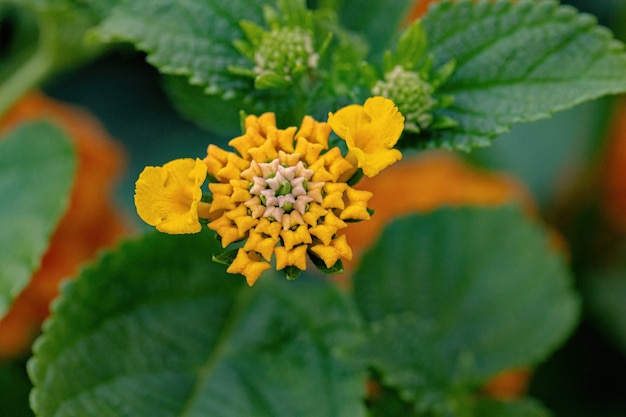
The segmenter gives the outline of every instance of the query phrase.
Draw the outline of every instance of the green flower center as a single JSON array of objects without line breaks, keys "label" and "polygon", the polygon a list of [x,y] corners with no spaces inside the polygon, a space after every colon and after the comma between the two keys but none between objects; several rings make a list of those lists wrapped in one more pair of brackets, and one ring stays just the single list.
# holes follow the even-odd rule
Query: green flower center
[{"label": "green flower center", "polygon": [[[295,166],[283,166],[277,158],[268,163],[256,163],[263,174],[262,176],[254,176],[249,189],[250,193],[253,197],[247,205],[253,213],[261,213],[260,209],[255,211],[252,206],[260,204],[265,207],[262,214],[256,217],[265,217],[272,221],[284,222],[285,214],[298,213],[295,217],[297,223],[302,224],[301,215],[307,212],[312,201],[322,202],[321,190],[324,184],[323,182],[314,182],[310,181],[314,171],[306,168],[300,160]],[[293,226],[293,216],[288,216],[292,219],[289,227]],[[257,201],[254,197],[259,197]]]},{"label": "green flower center", "polygon": [[436,100],[432,96],[434,89],[431,84],[421,78],[417,72],[408,71],[400,66],[396,66],[392,71],[386,74],[384,80],[379,80],[372,89],[372,94],[379,95],[392,99],[399,109],[404,114],[406,128],[418,131],[429,126],[433,118],[430,112],[436,104]]},{"label": "green flower center", "polygon": [[262,74],[270,72],[288,76],[304,69],[308,68],[312,69],[317,68],[318,56],[313,49],[313,43],[311,35],[307,30],[300,28],[292,28],[285,27],[265,33],[257,50],[255,53],[254,58],[256,65],[253,70],[257,74]]}]

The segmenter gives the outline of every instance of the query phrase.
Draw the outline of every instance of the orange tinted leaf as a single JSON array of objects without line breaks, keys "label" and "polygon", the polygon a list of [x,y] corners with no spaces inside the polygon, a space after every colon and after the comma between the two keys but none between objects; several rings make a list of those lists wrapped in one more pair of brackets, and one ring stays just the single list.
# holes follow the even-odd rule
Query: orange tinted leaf
[{"label": "orange tinted leaf", "polygon": [[47,316],[49,303],[57,294],[60,281],[75,274],[80,265],[93,257],[100,248],[112,245],[129,230],[120,212],[115,206],[111,198],[114,182],[124,165],[124,154],[122,148],[110,138],[96,119],[87,112],[53,100],[40,93],[32,93],[27,95],[0,119],[0,135],[25,122],[41,119],[50,121],[62,128],[75,143],[78,156],[78,169],[72,193],[70,206],[57,227],[40,267],[22,293],[18,296],[7,315],[0,322],[0,358],[12,356],[26,348],[38,330],[43,319]]},{"label": "orange tinted leaf", "polygon": [[483,388],[483,393],[492,398],[503,400],[509,400],[523,397],[525,395],[532,372],[530,369],[517,369],[504,372],[491,379]]}]

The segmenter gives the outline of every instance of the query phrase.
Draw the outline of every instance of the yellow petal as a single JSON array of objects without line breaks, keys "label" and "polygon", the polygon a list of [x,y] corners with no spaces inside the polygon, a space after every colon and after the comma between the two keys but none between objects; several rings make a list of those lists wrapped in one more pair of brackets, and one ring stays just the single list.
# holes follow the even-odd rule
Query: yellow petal
[{"label": "yellow petal", "polygon": [[347,228],[347,224],[335,215],[332,210],[329,210],[325,216],[320,224],[314,226],[309,229],[309,233],[317,238],[322,241],[324,245],[329,245],[333,237],[339,229]]},{"label": "yellow petal", "polygon": [[341,257],[348,260],[352,260],[353,255],[352,250],[347,241],[346,235],[341,235],[333,241],[332,244],[337,250]]},{"label": "yellow petal", "polygon": [[353,174],[356,170],[351,163],[344,159],[339,148],[334,147],[323,155],[324,161],[328,171],[333,177],[333,181],[337,181],[344,173],[351,170]]},{"label": "yellow petal", "polygon": [[372,121],[368,128],[373,129],[382,142],[384,146],[389,148],[394,146],[399,138],[404,128],[404,118],[395,105],[392,100],[379,96],[373,97],[366,100],[363,107],[365,113]]},{"label": "yellow petal", "polygon": [[219,210],[231,210],[235,208],[235,204],[231,200],[231,196],[233,191],[233,187],[229,184],[215,183],[210,183],[209,188],[213,195],[213,200],[211,204],[211,211],[213,212]]},{"label": "yellow petal", "polygon": [[245,134],[229,141],[229,145],[236,149],[243,158],[247,160],[250,160],[249,150],[260,146],[264,144],[269,130],[276,129],[275,122],[275,115],[272,113],[266,113],[258,117],[253,115],[247,116],[244,123],[245,129]]},{"label": "yellow petal", "polygon": [[308,167],[315,172],[314,173],[311,179],[316,182],[323,182],[334,181],[338,179],[325,169],[325,163],[323,158],[320,158]]},{"label": "yellow petal", "polygon": [[331,241],[332,237],[336,231],[336,228],[332,228],[328,226],[324,225],[318,225],[313,227],[309,229],[310,234],[316,237],[322,241],[324,245],[328,245]]},{"label": "yellow petal", "polygon": [[290,127],[283,130],[278,130],[275,144],[276,148],[285,152],[292,153],[294,152],[293,141],[294,143],[294,135],[296,131],[296,127]]},{"label": "yellow petal", "polygon": [[371,192],[363,190],[357,190],[348,186],[345,194],[348,200],[347,205],[340,215],[340,219],[344,220],[348,219],[353,220],[370,220],[370,215],[367,209],[367,202],[373,195]]},{"label": "yellow petal", "polygon": [[255,251],[261,254],[265,260],[269,262],[273,253],[275,247],[279,239],[270,237],[272,236],[267,236],[261,233],[254,231],[250,233],[250,234],[243,248],[247,251]]},{"label": "yellow petal", "polygon": [[317,203],[311,203],[308,211],[303,214],[303,219],[308,225],[313,226],[317,225],[318,219],[326,214],[328,212]]},{"label": "yellow petal", "polygon": [[204,161],[207,166],[209,173],[219,180],[223,179],[217,174],[226,164],[230,153],[212,144],[208,146],[207,153],[207,157],[205,157]]},{"label": "yellow petal", "polygon": [[295,229],[297,230],[290,230],[282,231],[281,234],[283,241],[286,250],[291,250],[293,247],[302,243],[306,243],[307,244],[312,243],[311,235],[309,234],[307,225],[302,224]]},{"label": "yellow petal", "polygon": [[272,237],[272,238],[277,240],[279,238],[279,234],[282,227],[281,222],[274,222],[270,221],[266,218],[261,218],[259,223],[255,229],[258,232]]},{"label": "yellow petal", "polygon": [[298,137],[295,149],[295,153],[298,153],[302,155],[304,160],[308,165],[312,165],[316,161],[317,161],[322,150],[327,148],[326,147],[318,143],[309,142],[306,138],[302,137]]},{"label": "yellow petal", "polygon": [[276,269],[281,270],[288,266],[295,266],[301,270],[306,270],[306,255],[307,245],[301,245],[289,250],[282,246],[278,246],[274,249],[274,253],[276,256]]},{"label": "yellow petal", "polygon": [[260,220],[252,218],[248,213],[248,208],[244,205],[239,205],[236,209],[226,212],[225,216],[234,222],[237,227],[240,236],[244,236],[250,229],[256,226],[259,221]]},{"label": "yellow petal", "polygon": [[231,243],[241,239],[245,236],[242,232],[241,234],[236,224],[235,225],[231,219],[227,217],[228,212],[219,218],[209,223],[208,226],[210,229],[215,231],[219,234],[222,239],[222,246],[225,248]]},{"label": "yellow petal", "polygon": [[223,213],[223,212],[218,210],[218,211],[211,212],[211,204],[209,203],[204,202],[200,201],[198,204],[198,214],[199,218],[205,219],[211,221],[212,221],[220,217]]},{"label": "yellow petal", "polygon": [[270,112],[266,112],[257,118],[256,125],[262,135],[265,137],[272,134],[271,132],[276,128],[276,118],[274,113]]},{"label": "yellow petal", "polygon": [[252,197],[248,189],[250,182],[247,180],[243,180],[230,180],[230,184],[233,188],[231,199],[232,203],[239,203],[247,201],[251,199]]},{"label": "yellow petal", "polygon": [[[361,148],[354,146],[351,149],[349,144],[349,152],[346,158],[354,157],[358,162],[358,167],[362,169],[365,176],[371,178],[377,175],[381,171],[398,161],[401,160],[402,156],[401,152],[395,149],[386,149],[382,148],[377,150],[372,150],[368,153],[363,151]],[[350,135],[347,141],[350,144]]]},{"label": "yellow petal", "polygon": [[323,260],[327,268],[330,268],[341,258],[352,260],[352,251],[350,247],[347,243],[346,236],[342,235],[332,241],[330,245],[315,245],[311,247],[311,251],[321,259]]},{"label": "yellow petal", "polygon": [[326,209],[333,208],[344,209],[344,202],[343,198],[344,192],[348,186],[344,183],[326,183],[324,186],[325,195],[323,199],[322,207]]},{"label": "yellow petal", "polygon": [[301,138],[305,138],[308,142],[321,145],[324,149],[328,148],[328,138],[332,129],[327,123],[315,121],[311,116],[305,116],[301,124],[300,128],[296,134],[297,141]]},{"label": "yellow petal", "polygon": [[159,231],[171,234],[197,233],[202,229],[198,219],[198,205],[202,196],[201,187],[206,177],[207,167],[203,160],[186,158],[172,161],[167,163],[162,167],[146,167],[137,179],[134,199],[138,215],[147,223],[156,227]]},{"label": "yellow petal", "polygon": [[263,261],[255,252],[248,252],[245,250],[240,248],[235,259],[226,271],[229,273],[239,273],[245,276],[249,286],[253,286],[263,272],[271,267],[270,263]]},{"label": "yellow petal", "polygon": [[260,147],[251,148],[249,151],[250,156],[258,163],[264,163],[271,160],[275,159],[278,155],[275,146],[272,141],[268,138]]},{"label": "yellow petal", "polygon": [[335,113],[330,113],[328,122],[337,135],[346,141],[349,151],[356,160],[366,176],[371,177],[376,175],[383,169],[401,159],[402,154],[393,148],[397,142],[404,128],[404,118],[392,101],[383,97],[373,97],[366,100],[363,106],[357,105],[346,106]]},{"label": "yellow petal", "polygon": [[227,156],[227,162],[225,166],[218,171],[216,177],[221,181],[232,179],[237,179],[241,177],[241,172],[249,168],[250,162],[240,157],[233,153],[229,152]]}]

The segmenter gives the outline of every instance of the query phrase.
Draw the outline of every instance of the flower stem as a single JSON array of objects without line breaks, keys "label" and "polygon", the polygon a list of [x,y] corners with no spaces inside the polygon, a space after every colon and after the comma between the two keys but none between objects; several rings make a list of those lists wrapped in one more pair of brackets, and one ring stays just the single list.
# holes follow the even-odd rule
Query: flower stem
[{"label": "flower stem", "polygon": [[39,42],[37,48],[27,60],[22,65],[0,84],[0,115],[4,114],[21,96],[41,82],[53,67],[53,51],[51,47],[54,42],[54,34],[50,24],[45,25],[40,20],[40,27]]}]

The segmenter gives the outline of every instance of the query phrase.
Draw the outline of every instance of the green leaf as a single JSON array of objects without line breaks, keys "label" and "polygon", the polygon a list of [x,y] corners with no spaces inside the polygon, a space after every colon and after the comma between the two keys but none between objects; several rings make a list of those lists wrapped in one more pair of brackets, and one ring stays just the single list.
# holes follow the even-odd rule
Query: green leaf
[{"label": "green leaf", "polygon": [[589,308],[592,314],[599,324],[602,329],[621,350],[626,353],[626,270],[620,269],[596,274],[588,279],[585,288],[587,293]]},{"label": "green leaf", "polygon": [[15,68],[20,65],[25,58],[32,53],[37,42],[37,22],[34,16],[28,12],[12,5],[2,4],[0,7],[0,28],[3,32],[0,66],[0,80],[7,78]]},{"label": "green leaf", "polygon": [[312,26],[312,15],[307,9],[305,0],[276,0],[278,12],[282,15],[282,19],[287,27],[301,27],[306,28]]},{"label": "green leaf", "polygon": [[46,123],[33,123],[20,126],[0,141],[0,195],[4,197],[0,199],[0,249],[0,318],[5,314],[14,299],[21,291],[39,265],[53,231],[69,203],[69,197],[76,167],[75,155],[71,144],[65,134],[55,127]]},{"label": "green leaf", "polygon": [[176,111],[183,117],[191,121],[203,129],[212,131],[226,137],[235,137],[241,133],[240,109],[244,108],[240,100],[224,100],[218,96],[205,94],[203,87],[191,85],[185,76],[164,76],[163,81],[163,87]]},{"label": "green leaf", "polygon": [[367,398],[369,417],[387,417],[391,416],[414,417],[420,417],[421,415],[414,410],[414,405],[401,399],[397,391],[383,385],[379,384],[377,380],[373,379],[371,383],[375,387]]},{"label": "green leaf", "polygon": [[421,20],[415,20],[401,35],[398,41],[395,53],[388,52],[385,56],[383,72],[386,73],[390,72],[397,66],[401,66],[407,70],[412,70],[421,63],[425,56],[427,49],[427,41],[426,34],[421,24]]},{"label": "green leaf", "polygon": [[354,288],[357,304],[370,326],[371,339],[363,349],[364,355],[382,375],[384,383],[400,389],[404,398],[413,400],[426,409],[440,407],[450,410],[462,409],[464,394],[497,373],[511,368],[534,365],[551,353],[570,333],[577,320],[579,303],[570,286],[570,278],[560,256],[550,249],[545,232],[529,221],[513,206],[496,209],[469,208],[440,210],[428,215],[414,215],[395,221],[386,228],[377,244],[365,255],[354,279]]},{"label": "green leaf", "polygon": [[249,67],[248,58],[240,54],[234,46],[233,41],[245,37],[238,22],[245,20],[259,24],[263,22],[262,3],[251,0],[234,0],[226,2],[195,0],[187,0],[175,3],[165,0],[137,0],[129,2],[124,2],[115,7],[94,32],[99,39],[108,42],[124,41],[133,43],[137,49],[148,53],[147,60],[165,74],[182,75],[188,77],[191,84],[203,87],[207,93],[231,96],[240,89],[252,90],[252,80],[232,74],[228,67]]},{"label": "green leaf", "polygon": [[224,267],[211,261],[208,254],[220,250],[210,231],[194,235],[168,235],[153,233],[135,241],[127,242],[65,286],[41,337],[36,344],[28,370],[35,386],[32,396],[32,405],[38,416],[74,415],[121,416],[273,416],[363,416],[364,374],[339,360],[333,352],[360,335],[357,315],[350,301],[329,282],[302,278],[294,282],[266,274],[250,289],[241,276],[227,274]]},{"label": "green leaf", "polygon": [[345,27],[356,32],[358,32],[365,36],[370,46],[370,56],[374,62],[382,57],[383,53],[389,46],[393,38],[396,34],[401,24],[406,18],[414,2],[413,0],[397,0],[385,1],[375,0],[353,1],[346,0],[341,3],[339,12],[340,20]]},{"label": "green leaf", "polygon": [[532,400],[523,400],[502,402],[490,400],[484,400],[477,403],[475,410],[475,415],[481,417],[550,417],[551,414],[540,404]]},{"label": "green leaf", "polygon": [[223,265],[230,266],[235,259],[239,250],[239,248],[231,250],[212,255],[212,261]]},{"label": "green leaf", "polygon": [[254,84],[256,89],[262,90],[263,89],[269,89],[274,88],[279,89],[283,89],[290,85],[291,81],[287,78],[285,76],[274,73],[265,73],[267,74],[262,74],[257,77]]},{"label": "green leaf", "polygon": [[[75,5],[71,1],[31,0],[12,0],[7,3],[19,6],[14,8],[18,47],[11,47],[13,53],[3,58],[2,71],[5,76],[0,86],[0,114],[4,113],[11,105],[25,93],[55,73],[73,67],[97,56],[103,49],[101,45],[85,42],[85,32],[97,23],[97,19],[90,9]],[[29,44],[22,44],[19,39],[27,40]],[[9,34],[9,41],[13,41],[13,36]]]},{"label": "green leaf", "polygon": [[28,378],[26,371],[24,360],[15,360],[13,361],[0,361],[0,404],[2,404],[2,411],[3,415],[25,417],[34,415],[29,406],[29,393],[32,386]]},{"label": "green leaf", "polygon": [[[237,116],[240,109],[249,114],[260,114],[269,110],[276,114],[278,125],[282,127],[299,125],[304,115],[309,115],[318,120],[325,120],[329,112],[356,102],[361,102],[370,95],[369,88],[376,80],[374,69],[363,61],[366,49],[362,38],[346,31],[337,21],[337,17],[332,10],[325,9],[305,13],[305,18],[297,17],[298,13],[285,10],[287,15],[281,17],[290,22],[307,20],[307,25],[312,25],[314,49],[319,56],[318,71],[300,72],[288,79],[281,74],[271,73],[254,80],[257,76],[252,69],[255,51],[266,30],[257,23],[242,21],[239,26],[241,31],[240,38],[233,41],[233,48],[246,58],[239,66],[229,62],[225,64],[229,76],[242,82],[231,89],[225,100],[203,85],[195,85],[186,74],[165,77],[165,87],[176,108],[182,115],[204,128],[226,135],[240,134]],[[288,1],[283,8],[294,7]]]},{"label": "green leaf", "polygon": [[383,384],[400,389],[400,396],[403,400],[414,403],[417,413],[431,412],[437,415],[456,415],[463,410],[469,408],[467,393],[472,382],[472,368],[474,359],[471,352],[459,351],[459,346],[454,345],[464,343],[458,335],[448,335],[444,329],[440,329],[435,320],[424,320],[413,314],[396,315],[388,314],[383,319],[373,322],[370,327],[369,338],[357,354],[365,359],[369,365],[381,373]]},{"label": "green leaf", "polygon": [[425,146],[468,150],[477,146],[487,146],[493,138],[508,131],[512,123],[529,122],[548,117],[553,113],[607,94],[614,94],[626,91],[626,56],[623,45],[614,39],[608,30],[598,26],[592,16],[578,13],[571,7],[561,6],[554,0],[541,1],[523,0],[516,3],[505,0],[475,3],[469,0],[455,2],[445,0],[432,6],[423,20],[430,52],[435,58],[435,69],[452,60],[456,60],[456,69],[449,81],[438,90],[439,95],[454,95],[454,104],[440,113],[459,121],[458,128],[435,132]]},{"label": "green leaf", "polygon": [[[271,90],[251,91],[247,97],[238,96],[225,100],[215,95],[207,94],[202,87],[191,85],[184,76],[165,76],[164,81],[164,87],[175,108],[184,118],[188,119],[204,129],[215,132],[226,137],[234,137],[241,134],[242,125],[240,117],[241,110],[246,114],[261,114],[269,110],[276,113],[278,126],[299,125],[302,119],[294,117],[294,110],[298,107],[293,95],[286,90]],[[327,117],[328,106],[325,109]]]},{"label": "green leaf", "polygon": [[344,268],[341,259],[338,259],[330,268],[326,266],[325,262],[320,258],[313,253],[314,252],[308,251],[309,258],[318,270],[324,273],[329,274],[335,274],[344,273]]},{"label": "green leaf", "polygon": [[284,274],[284,275],[287,280],[293,280],[297,279],[300,275],[301,271],[300,269],[294,266],[288,266],[283,270]]}]

